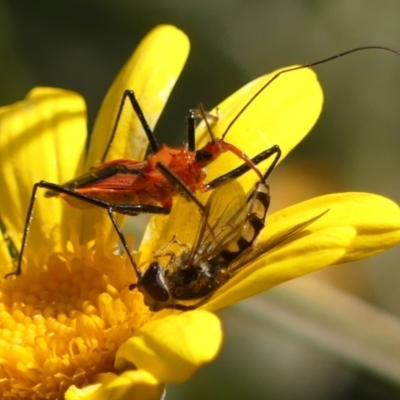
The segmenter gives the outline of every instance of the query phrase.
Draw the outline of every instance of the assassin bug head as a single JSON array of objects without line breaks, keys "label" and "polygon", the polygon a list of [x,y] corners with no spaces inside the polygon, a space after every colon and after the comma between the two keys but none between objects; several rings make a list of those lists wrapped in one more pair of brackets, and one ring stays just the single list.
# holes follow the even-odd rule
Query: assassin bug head
[{"label": "assassin bug head", "polygon": [[198,110],[206,125],[207,131],[210,137],[210,141],[202,148],[197,150],[195,154],[195,160],[201,167],[205,167],[218,158],[222,154],[226,152],[230,152],[244,161],[248,168],[254,170],[261,181],[264,177],[254,162],[243,152],[234,145],[216,137],[208,120],[212,118],[215,123],[219,118],[213,115],[206,113],[201,103]]}]

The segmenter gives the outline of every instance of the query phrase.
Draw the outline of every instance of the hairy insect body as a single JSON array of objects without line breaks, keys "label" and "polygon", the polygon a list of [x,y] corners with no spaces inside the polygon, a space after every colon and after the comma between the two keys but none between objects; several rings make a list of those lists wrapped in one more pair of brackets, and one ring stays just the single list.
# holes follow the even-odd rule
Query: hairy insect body
[{"label": "hairy insect body", "polygon": [[[247,249],[252,246],[264,226],[270,201],[269,188],[266,183],[258,183],[248,198],[247,203],[235,200],[232,204],[233,210],[227,208],[222,210],[220,215],[214,213],[213,208],[218,208],[217,202],[229,192],[229,186],[234,187],[238,191],[238,182],[233,182],[214,192],[207,203],[197,239],[192,248],[183,250],[179,255],[170,257],[170,261],[164,266],[157,261],[151,263],[137,284],[138,289],[143,293],[145,302],[151,310],[155,311],[165,308],[189,309],[194,308],[193,304],[188,305],[185,301],[201,301],[229,281],[231,277],[230,264],[239,257]],[[242,191],[242,198],[246,197]]]}]

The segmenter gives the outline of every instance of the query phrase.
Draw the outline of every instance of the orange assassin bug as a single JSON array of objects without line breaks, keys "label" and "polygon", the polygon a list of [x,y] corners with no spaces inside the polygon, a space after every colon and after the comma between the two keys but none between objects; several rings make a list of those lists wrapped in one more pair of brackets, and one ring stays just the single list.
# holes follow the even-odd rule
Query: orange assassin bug
[{"label": "orange assassin bug", "polygon": [[[176,194],[180,194],[195,202],[201,210],[203,206],[194,194],[198,191],[209,191],[228,181],[237,178],[252,168],[262,180],[263,176],[256,165],[274,155],[276,155],[266,174],[273,170],[280,157],[280,148],[276,145],[263,151],[251,159],[233,145],[224,141],[225,137],[233,125],[260,93],[282,74],[303,68],[312,67],[355,52],[370,49],[381,49],[400,55],[399,52],[383,46],[365,46],[343,52],[316,62],[283,70],[276,74],[257,91],[228,125],[220,139],[214,137],[209,126],[211,140],[201,149],[195,150],[195,111],[191,111],[188,120],[188,131],[187,144],[177,150],[165,145],[159,147],[132,90],[125,90],[109,142],[102,159],[102,163],[81,176],[63,184],[59,184],[41,181],[34,184],[27,213],[20,252],[16,270],[4,276],[20,275],[23,255],[27,240],[30,222],[32,218],[36,193],[39,188],[47,189],[45,197],[61,197],[76,207],[93,206],[105,209],[129,257],[134,264],[129,248],[113,213],[135,216],[140,213],[150,213],[169,214],[172,204],[172,199]],[[137,115],[148,138],[152,153],[144,162],[125,159],[103,162],[115,136],[126,98],[128,99]],[[232,152],[244,161],[242,165],[208,183],[204,183],[206,177],[205,168],[227,150]],[[208,126],[207,116],[203,110],[202,115]]]},{"label": "orange assassin bug", "polygon": [[[159,147],[132,90],[125,90],[110,139],[102,160],[104,161],[116,133],[119,121],[126,99],[129,99],[137,115],[148,138],[153,153],[144,161],[122,159],[104,162],[82,175],[61,185],[44,181],[38,182],[34,185],[28,209],[20,253],[16,270],[6,274],[5,278],[11,275],[17,275],[21,273],[22,258],[33,213],[37,190],[41,188],[46,189],[45,197],[61,197],[76,208],[81,208],[93,206],[106,209],[113,225],[133,265],[134,261],[125,239],[113,213],[133,216],[140,213],[167,214],[171,211],[173,195],[180,194],[194,202],[201,210],[203,206],[196,196],[194,192],[211,190],[228,180],[239,176],[252,168],[262,180],[263,176],[255,165],[275,154],[275,158],[269,170],[273,169],[279,159],[281,152],[277,145],[263,151],[251,161],[246,155],[233,145],[215,137],[207,120],[209,116],[200,105],[199,110],[206,123],[211,139],[203,148],[195,151],[195,120],[197,116],[196,110],[190,110],[188,121],[188,144],[177,150],[166,145]],[[243,165],[206,184],[204,182],[206,176],[205,167],[228,150],[245,161]]]}]

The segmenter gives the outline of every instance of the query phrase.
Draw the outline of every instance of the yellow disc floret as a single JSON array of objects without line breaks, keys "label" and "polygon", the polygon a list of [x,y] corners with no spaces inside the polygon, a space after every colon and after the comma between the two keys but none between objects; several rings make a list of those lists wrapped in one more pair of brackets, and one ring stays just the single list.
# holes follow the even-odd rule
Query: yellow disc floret
[{"label": "yellow disc floret", "polygon": [[51,399],[58,399],[70,385],[81,387],[93,381],[95,376],[101,372],[112,372],[117,349],[125,341],[141,326],[148,320],[150,314],[142,302],[141,295],[128,289],[126,279],[133,271],[131,266],[120,257],[88,252],[86,248],[81,248],[70,253],[54,254],[46,259],[40,266],[29,255],[23,274],[16,279],[9,278],[0,284],[0,356],[1,360],[0,377],[0,393],[2,398]]}]

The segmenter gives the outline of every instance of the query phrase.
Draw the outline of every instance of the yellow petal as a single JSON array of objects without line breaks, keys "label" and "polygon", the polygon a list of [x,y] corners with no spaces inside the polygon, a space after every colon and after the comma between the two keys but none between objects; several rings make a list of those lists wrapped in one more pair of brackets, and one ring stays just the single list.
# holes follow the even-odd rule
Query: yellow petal
[{"label": "yellow petal", "polygon": [[117,352],[116,361],[116,368],[121,368],[124,364],[129,363],[154,375],[158,381],[163,382],[183,381],[187,379],[203,364],[209,362],[215,358],[221,345],[222,333],[220,322],[216,316],[207,312],[197,310],[176,315],[172,315],[150,322],[137,331],[134,336],[122,345]]},{"label": "yellow petal", "polygon": [[[257,246],[267,252],[241,268],[238,273],[211,298],[203,308],[210,310],[219,309],[268,289],[280,283],[334,264],[353,261],[373,255],[397,244],[400,240],[400,209],[395,203],[381,196],[363,193],[346,193],[324,196],[310,200],[280,211],[269,217],[267,226],[260,236]],[[322,213],[329,210],[326,214],[289,239],[268,251],[268,242],[291,231],[293,227]]]},{"label": "yellow petal", "polygon": [[[184,33],[171,25],[161,25],[152,30],[142,41],[125,65],[110,88],[103,102],[95,124],[87,163],[87,169],[100,162],[111,134],[123,93],[127,89],[133,90],[151,130],[154,128],[183,67],[189,52],[189,41]],[[142,160],[145,154],[148,144],[148,140],[138,119],[128,100],[119,123],[116,137],[106,159],[108,160],[127,158]],[[97,213],[91,212],[85,219],[85,232],[81,233],[85,241],[93,237],[93,224],[97,222],[104,232],[105,237],[108,237],[108,243],[115,243],[115,239],[109,237],[111,227],[105,213]]]},{"label": "yellow petal", "polygon": [[7,240],[5,236],[1,232],[0,237],[0,273],[2,277],[5,274],[10,271],[12,264],[12,260],[8,246]]},{"label": "yellow petal", "polygon": [[[127,89],[133,90],[150,128],[154,128],[182,69],[188,56],[190,44],[186,35],[180,30],[170,25],[160,25],[151,31],[141,42],[116,78],[104,99],[94,127],[87,167],[89,168],[99,163],[108,142],[117,114],[123,92]],[[148,143],[142,127],[128,100],[124,112],[119,122],[117,138],[108,155],[107,160],[123,158],[129,158],[140,160],[144,158]]]},{"label": "yellow petal", "polygon": [[65,400],[105,400],[109,399],[124,400],[159,400],[163,394],[164,388],[150,373],[142,370],[131,370],[118,375],[109,373],[100,375],[101,383],[80,389],[74,386],[69,388],[65,395]]},{"label": "yellow petal", "polygon": [[[33,184],[41,180],[57,183],[73,178],[82,168],[82,164],[86,139],[86,111],[83,99],[75,93],[58,89],[46,88],[37,88],[30,92],[25,100],[0,109],[0,152],[1,156],[0,165],[0,185],[3,189],[1,200],[1,217],[9,234],[18,248],[25,223],[25,217],[30,199]],[[61,240],[65,240],[65,230],[59,229],[63,227],[61,201],[57,199],[43,199],[43,189],[39,194],[30,231],[29,241],[33,246],[50,245],[50,240],[58,247]]]},{"label": "yellow petal", "polygon": [[[328,209],[330,211],[314,224],[310,225],[307,230],[312,232],[333,227],[349,227],[356,231],[356,235],[347,249],[345,256],[337,261],[337,263],[351,262],[377,254],[397,244],[400,240],[400,209],[396,203],[382,196],[366,193],[348,192],[350,193],[333,194],[315,198],[280,211],[271,216],[268,221],[269,226],[274,225],[273,229],[288,229],[289,227],[285,221],[286,216],[290,214],[296,215],[296,219],[291,223],[295,224],[304,221]],[[261,236],[260,241],[268,237],[268,226]],[[278,228],[281,223],[286,225]]]},{"label": "yellow petal", "polygon": [[[282,160],[307,134],[315,124],[321,112],[323,101],[323,93],[314,71],[307,68],[282,74],[262,91],[237,120],[227,134],[225,140],[233,144],[248,155],[252,157],[276,144],[280,145],[282,152]],[[213,115],[218,115],[219,119],[213,130],[217,137],[221,137],[232,120],[236,117],[251,98],[280,71],[294,67],[288,67],[273,72],[249,83],[237,91],[211,111]],[[207,168],[209,179],[215,178],[239,165],[240,161],[233,155],[223,155],[220,159],[214,162]],[[201,126],[197,132],[197,142],[200,147],[209,140],[208,132]],[[245,183],[241,180],[246,192],[251,188],[256,178],[253,172],[253,178]],[[261,171],[265,171],[269,162],[260,164]]]}]

